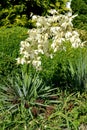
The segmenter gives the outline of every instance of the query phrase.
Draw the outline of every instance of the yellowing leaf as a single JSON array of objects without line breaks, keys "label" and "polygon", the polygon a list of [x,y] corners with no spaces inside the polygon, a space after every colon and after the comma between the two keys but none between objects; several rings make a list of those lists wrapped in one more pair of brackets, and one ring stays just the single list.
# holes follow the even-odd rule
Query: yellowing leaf
[{"label": "yellowing leaf", "polygon": [[60,3],[58,2],[57,1],[55,5],[58,7],[60,7]]}]

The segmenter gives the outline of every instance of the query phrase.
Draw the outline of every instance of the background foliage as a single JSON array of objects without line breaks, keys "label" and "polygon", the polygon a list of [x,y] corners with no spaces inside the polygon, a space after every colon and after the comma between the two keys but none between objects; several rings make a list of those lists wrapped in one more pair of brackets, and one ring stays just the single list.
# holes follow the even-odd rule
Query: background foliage
[{"label": "background foliage", "polygon": [[61,88],[63,90],[67,89],[67,91],[72,91],[70,92],[77,91],[85,91],[83,90],[87,88],[87,49],[85,48],[75,48],[75,49],[70,46],[69,43],[66,43],[67,47],[66,51],[63,51],[59,50],[56,54],[53,59],[51,59],[44,57],[42,59],[42,64],[43,68],[41,74],[42,77],[46,83],[51,85],[52,86]]},{"label": "background foliage", "polygon": [[78,15],[74,20],[73,22],[74,26],[75,27],[81,29],[87,30],[87,0],[72,0],[71,5],[72,10],[73,14],[78,14]]},{"label": "background foliage", "polygon": [[32,11],[35,14],[42,15],[46,15],[47,11],[51,8],[55,8],[60,10],[60,12],[64,13],[66,10],[67,12],[66,3],[67,0],[42,0],[44,1],[40,0],[18,0],[20,1],[16,0],[2,0],[4,1],[0,1],[0,26],[6,25],[10,26],[14,24],[16,25],[29,27],[31,26],[31,22],[28,20],[31,18],[30,15]]}]

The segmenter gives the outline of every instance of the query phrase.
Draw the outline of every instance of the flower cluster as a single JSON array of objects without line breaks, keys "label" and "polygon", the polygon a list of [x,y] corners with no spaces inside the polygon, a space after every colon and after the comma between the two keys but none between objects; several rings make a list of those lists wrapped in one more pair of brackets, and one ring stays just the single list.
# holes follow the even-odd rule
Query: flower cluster
[{"label": "flower cluster", "polygon": [[34,66],[35,66],[37,70],[41,69],[41,54],[47,55],[48,56],[52,58],[54,53],[58,51],[59,50],[61,45],[66,41],[70,41],[71,45],[76,48],[76,47],[81,46],[81,40],[80,40],[78,32],[73,29],[72,19],[77,16],[71,16],[60,14],[55,10],[50,10],[49,13],[51,15],[47,16],[39,16],[33,15],[32,17],[32,21],[36,22],[36,28],[31,29],[30,28],[28,32],[29,36],[25,41],[21,41],[20,49],[20,53],[21,57],[17,58],[17,63],[19,64],[23,64],[25,63],[30,64],[30,63]]}]

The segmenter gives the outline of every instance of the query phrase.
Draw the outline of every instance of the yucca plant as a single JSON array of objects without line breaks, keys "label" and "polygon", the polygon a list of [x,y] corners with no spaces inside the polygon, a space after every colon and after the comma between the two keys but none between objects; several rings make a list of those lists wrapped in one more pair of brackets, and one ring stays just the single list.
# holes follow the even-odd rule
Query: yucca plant
[{"label": "yucca plant", "polygon": [[42,80],[37,73],[33,75],[32,74],[24,73],[19,74],[21,75],[17,74],[13,77],[7,79],[9,80],[5,81],[4,82],[4,83],[0,85],[0,101],[3,105],[3,108],[7,110],[9,110],[13,112],[13,111],[17,111],[20,106],[23,106],[21,107],[27,109],[31,112],[30,113],[32,117],[32,112],[37,115],[37,111],[36,107],[40,106],[41,107],[46,107],[48,103],[47,100],[50,97],[55,95],[52,95],[52,92],[56,89],[50,89],[50,87],[45,85]]},{"label": "yucca plant", "polygon": [[83,91],[85,89],[87,92],[87,48],[83,47],[85,48],[79,48],[76,50],[75,50],[72,58],[68,60],[69,62],[69,70],[71,74],[72,81],[71,85],[72,84],[76,89],[77,90]]}]

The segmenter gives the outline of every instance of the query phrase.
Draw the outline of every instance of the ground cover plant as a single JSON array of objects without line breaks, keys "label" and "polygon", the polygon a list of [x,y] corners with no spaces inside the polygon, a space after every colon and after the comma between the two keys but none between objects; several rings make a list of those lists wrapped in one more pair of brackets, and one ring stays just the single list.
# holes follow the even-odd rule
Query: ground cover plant
[{"label": "ground cover plant", "polygon": [[[49,106],[45,105],[45,107],[33,107],[32,111],[34,115],[33,116],[31,119],[30,116],[29,108],[25,107],[22,103],[18,108],[18,110],[13,112],[9,110],[0,110],[1,111],[0,116],[0,129],[5,130],[5,129],[10,130],[17,130],[21,129],[26,130],[30,129],[33,130],[48,130],[46,129],[52,130],[54,127],[54,130],[61,130],[65,129],[78,130],[86,130],[87,126],[87,106],[87,101],[86,103],[87,97],[87,93],[80,94],[79,92],[77,93],[68,94],[67,92],[58,91],[58,93],[55,99],[56,100],[52,102],[51,103],[49,99],[49,102],[48,100]],[[42,104],[37,103],[40,105]],[[50,100],[52,101],[54,99]],[[0,108],[1,109],[2,105]]]},{"label": "ground cover plant", "polygon": [[7,76],[4,80],[4,75],[2,81],[0,84],[0,129],[5,130],[36,130],[67,130],[65,129],[72,130],[82,130],[87,129],[87,70],[87,51],[85,42],[81,41],[78,33],[73,27],[72,20],[75,16],[71,16],[60,14],[55,10],[50,10],[49,15],[45,17],[41,16],[35,16],[37,15],[32,16],[32,20],[36,25],[33,29],[29,29],[28,34],[28,38],[21,42],[19,50],[20,55],[17,50],[16,54],[14,53],[9,54],[9,56],[13,55],[13,57],[17,63],[17,67],[20,66],[20,71],[15,71],[10,77],[7,71]]}]

